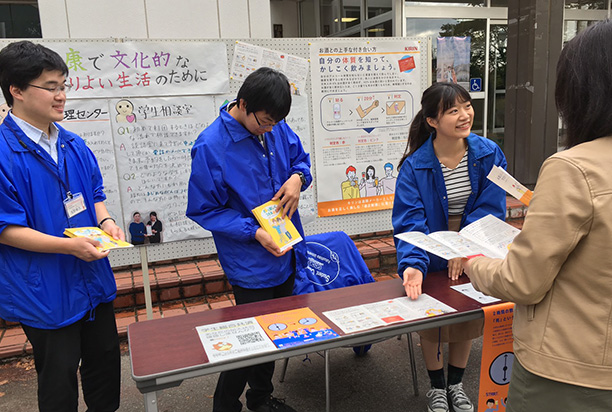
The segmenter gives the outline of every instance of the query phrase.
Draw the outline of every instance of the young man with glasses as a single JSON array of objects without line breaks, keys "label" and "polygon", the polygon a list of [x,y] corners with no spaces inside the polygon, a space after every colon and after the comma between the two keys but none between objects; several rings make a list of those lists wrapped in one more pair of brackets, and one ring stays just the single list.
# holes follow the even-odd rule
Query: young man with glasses
[{"label": "young man with glasses", "polygon": [[0,86],[10,110],[0,127],[0,263],[0,317],[9,321],[20,322],[32,346],[38,379],[38,401],[40,411],[76,411],[78,407],[77,370],[79,366],[85,403],[91,411],[116,411],[119,407],[120,385],[120,350],[112,302],[116,294],[115,279],[105,252],[98,251],[99,242],[85,238],[66,238],[62,232],[68,227],[98,226],[114,237],[124,240],[123,233],[110,216],[105,206],[102,177],[95,158],[82,139],[54,123],[63,120],[66,97],[69,88],[65,83],[68,68],[59,55],[46,47],[25,41],[9,44],[0,51]]},{"label": "young man with glasses", "polygon": [[[248,76],[239,91],[236,100],[221,107],[219,117],[200,134],[192,150],[192,169],[189,183],[187,215],[201,226],[212,232],[221,264],[233,288],[236,304],[242,304],[292,295],[297,260],[292,249],[281,252],[268,233],[259,226],[251,210],[267,201],[279,199],[285,213],[292,221],[303,237],[304,235],[297,209],[301,190],[305,190],[311,183],[309,154],[305,153],[299,138],[283,120],[290,111],[291,101],[290,85],[284,75],[270,68],[260,68]],[[239,399],[247,383],[246,402],[249,410],[259,412],[277,411],[296,412],[281,400],[272,397],[274,362],[221,373],[214,396],[213,412],[238,412],[243,407]],[[295,245],[296,251],[304,247],[302,242]]]}]

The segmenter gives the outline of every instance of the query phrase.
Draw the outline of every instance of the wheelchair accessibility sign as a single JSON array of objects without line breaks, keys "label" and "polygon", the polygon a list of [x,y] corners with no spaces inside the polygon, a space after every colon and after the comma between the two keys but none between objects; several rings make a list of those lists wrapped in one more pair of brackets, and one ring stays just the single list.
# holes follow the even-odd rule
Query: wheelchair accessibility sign
[{"label": "wheelchair accessibility sign", "polygon": [[471,78],[470,81],[470,92],[478,92],[482,91],[482,79],[480,78]]}]

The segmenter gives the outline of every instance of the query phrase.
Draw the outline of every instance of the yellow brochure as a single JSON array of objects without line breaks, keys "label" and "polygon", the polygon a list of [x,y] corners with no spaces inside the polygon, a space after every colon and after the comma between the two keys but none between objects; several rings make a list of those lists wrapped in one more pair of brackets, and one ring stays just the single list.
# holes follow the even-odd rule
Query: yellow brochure
[{"label": "yellow brochure", "polygon": [[282,251],[299,242],[303,239],[291,221],[287,216],[282,217],[282,208],[277,212],[276,210],[280,201],[270,201],[251,210],[263,229],[270,234],[273,239],[280,249]]},{"label": "yellow brochure", "polygon": [[133,247],[133,245],[127,242],[114,238],[102,230],[96,227],[81,227],[77,228],[69,228],[65,229],[64,234],[65,235],[72,238],[79,237],[88,237],[101,243],[101,247],[98,247],[99,250],[109,250],[113,249]]}]

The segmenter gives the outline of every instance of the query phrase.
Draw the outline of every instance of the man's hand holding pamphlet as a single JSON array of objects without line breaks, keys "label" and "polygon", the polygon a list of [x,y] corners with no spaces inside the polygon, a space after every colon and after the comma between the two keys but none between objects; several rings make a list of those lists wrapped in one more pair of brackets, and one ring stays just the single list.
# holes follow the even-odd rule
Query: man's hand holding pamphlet
[{"label": "man's hand holding pamphlet", "polygon": [[81,237],[86,237],[97,241],[102,245],[97,248],[101,251],[122,248],[126,248],[133,247],[133,245],[127,242],[114,238],[102,230],[96,227],[81,227],[77,228],[69,228],[65,229],[64,234],[65,235],[72,238]]},{"label": "man's hand holding pamphlet", "polygon": [[431,233],[427,235],[421,232],[406,232],[395,236],[400,239],[445,259],[462,258],[467,258],[479,255],[495,258],[504,258],[508,251],[513,240],[520,231],[516,228],[497,218],[492,215],[488,215],[464,227],[460,232],[448,231],[442,231]]},{"label": "man's hand holding pamphlet", "polygon": [[291,221],[287,216],[283,216],[283,208],[278,209],[279,201],[270,201],[251,210],[261,226],[272,238],[282,252],[302,240],[301,236]]}]

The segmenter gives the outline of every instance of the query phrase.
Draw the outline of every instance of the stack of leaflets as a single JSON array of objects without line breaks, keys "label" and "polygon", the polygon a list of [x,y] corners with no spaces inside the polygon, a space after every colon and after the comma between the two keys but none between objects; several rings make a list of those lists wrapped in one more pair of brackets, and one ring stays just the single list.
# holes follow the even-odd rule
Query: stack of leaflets
[{"label": "stack of leaflets", "polygon": [[283,217],[283,211],[282,207],[277,211],[279,200],[275,201],[270,201],[251,210],[261,226],[266,232],[270,234],[272,238],[282,252],[303,239],[291,221],[287,216]]},{"label": "stack of leaflets", "polygon": [[114,238],[102,230],[96,227],[82,227],[78,228],[69,228],[65,229],[64,234],[65,235],[72,238],[79,237],[87,237],[100,242],[101,246],[97,248],[102,251],[123,248],[133,247],[133,245],[127,242]]}]

